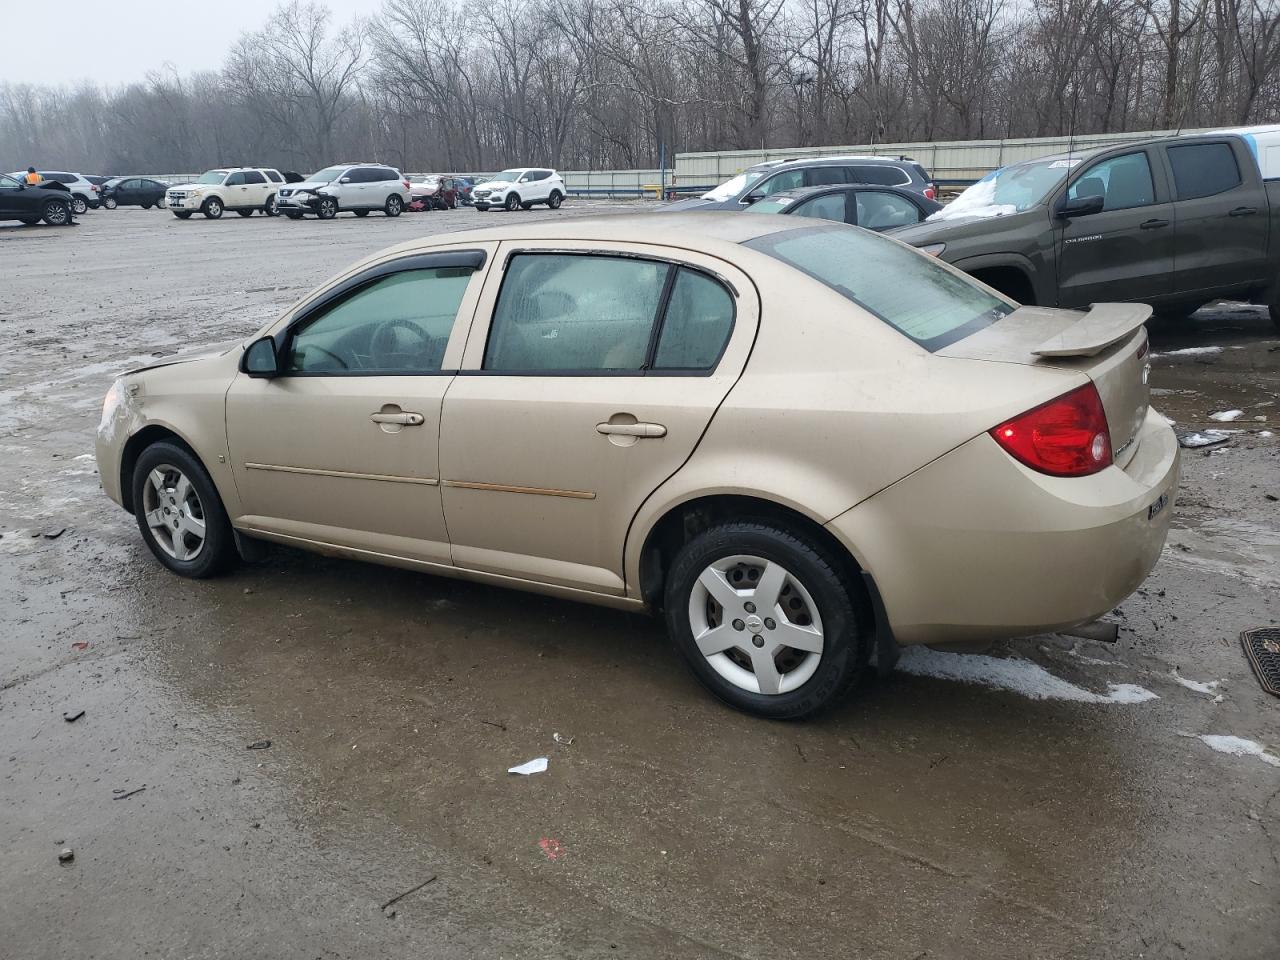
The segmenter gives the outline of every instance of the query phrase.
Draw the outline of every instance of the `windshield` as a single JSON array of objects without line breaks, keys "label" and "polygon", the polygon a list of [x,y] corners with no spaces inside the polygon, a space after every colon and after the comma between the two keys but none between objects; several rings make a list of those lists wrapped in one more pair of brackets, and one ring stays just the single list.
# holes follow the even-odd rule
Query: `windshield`
[{"label": "windshield", "polygon": [[1011,313],[1014,307],[929,256],[867,231],[843,226],[816,227],[773,233],[747,241],[744,245],[767,254],[791,266],[857,304],[928,350],[934,351],[966,337]]},{"label": "windshield", "polygon": [[702,195],[702,199],[720,202],[731,200],[736,198],[765,174],[767,170],[748,170],[727,181],[714,189]]},{"label": "windshield", "polygon": [[1022,212],[1041,203],[1054,188],[1063,181],[1070,169],[1081,161],[1082,157],[1060,157],[1015,164],[996,170],[968,188],[941,210],[928,217],[929,222],[967,217],[998,217]]},{"label": "windshield", "polygon": [[228,173],[228,170],[210,170],[205,173],[195,182],[201,184],[213,184],[218,185],[222,184]]},{"label": "windshield", "polygon": [[517,180],[525,171],[522,169],[511,169],[502,171],[487,178],[484,182],[495,182],[504,181],[508,182]]},{"label": "windshield", "polygon": [[307,182],[329,183],[335,180],[349,168],[344,167],[330,167],[322,170],[311,175],[307,178]]}]

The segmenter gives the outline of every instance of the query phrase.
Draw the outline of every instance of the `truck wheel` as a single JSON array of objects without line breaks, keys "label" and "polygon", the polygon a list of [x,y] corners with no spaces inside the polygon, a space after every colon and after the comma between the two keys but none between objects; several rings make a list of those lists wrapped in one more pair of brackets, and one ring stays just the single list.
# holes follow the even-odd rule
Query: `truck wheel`
[{"label": "truck wheel", "polygon": [[211,197],[202,205],[202,212],[205,217],[209,219],[220,219],[224,209],[222,201],[215,197]]},{"label": "truck wheel", "polygon": [[393,194],[387,198],[385,206],[385,212],[387,217],[398,217],[401,213],[403,209],[403,200],[399,195]]},{"label": "truck wheel", "polygon": [[74,215],[82,215],[88,210],[88,203],[84,198],[78,195],[73,195],[71,199],[71,208]]},{"label": "truck wheel", "polygon": [[338,212],[338,204],[335,198],[329,197],[322,197],[316,209],[317,217],[322,220],[327,220],[335,218]]},{"label": "truck wheel", "polygon": [[192,215],[192,211],[175,211],[177,210],[171,212],[173,212],[175,216],[181,220],[185,220],[189,219]]},{"label": "truck wheel", "polygon": [[507,196],[504,206],[508,212],[513,212],[522,205],[519,197],[516,193],[512,193]]},{"label": "truck wheel", "polygon": [[50,200],[43,205],[41,218],[47,224],[52,226],[65,225],[71,221],[71,209],[68,204],[60,200]]},{"label": "truck wheel", "polygon": [[548,207],[553,210],[559,208],[563,200],[563,195],[558,191],[553,191],[550,196],[548,202]]}]

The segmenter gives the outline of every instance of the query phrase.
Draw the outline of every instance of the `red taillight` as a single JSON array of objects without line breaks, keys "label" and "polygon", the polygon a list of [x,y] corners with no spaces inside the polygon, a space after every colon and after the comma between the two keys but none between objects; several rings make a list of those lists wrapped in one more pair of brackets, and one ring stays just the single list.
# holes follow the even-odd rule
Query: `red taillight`
[{"label": "red taillight", "polygon": [[405,188],[407,190],[411,189],[411,185],[409,180],[405,179],[406,180],[402,181]]},{"label": "red taillight", "polygon": [[936,200],[936,188],[932,185],[928,185],[924,191],[924,195],[928,200]]},{"label": "red taillight", "polygon": [[1038,471],[1055,476],[1074,477],[1097,473],[1112,463],[1112,451],[1106,414],[1095,386],[1090,383],[1027,412],[992,429],[990,434],[1002,448],[1019,461]]},{"label": "red taillight", "polygon": [[99,192],[100,190],[100,186],[98,185],[91,185],[92,187],[92,191],[95,192]]}]

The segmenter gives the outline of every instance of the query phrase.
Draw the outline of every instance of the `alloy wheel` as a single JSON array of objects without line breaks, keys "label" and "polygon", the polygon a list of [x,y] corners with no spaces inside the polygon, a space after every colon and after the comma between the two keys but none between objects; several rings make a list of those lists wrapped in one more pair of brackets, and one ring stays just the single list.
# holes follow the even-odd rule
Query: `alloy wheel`
[{"label": "alloy wheel", "polygon": [[822,657],[824,646],[823,624],[815,601],[802,582],[779,563],[752,555],[735,555],[716,560],[703,570],[689,595],[688,614],[692,635],[700,653],[720,676],[738,688],[751,693],[774,695],[796,690],[814,676]]},{"label": "alloy wheel", "polygon": [[204,507],[192,483],[178,468],[163,462],[150,472],[143,487],[143,508],[147,524],[156,543],[168,556],[180,561],[193,561],[205,546],[207,536]]},{"label": "alloy wheel", "polygon": [[44,212],[44,218],[49,225],[61,225],[66,223],[69,218],[69,210],[67,206],[60,202],[56,202],[46,205]]},{"label": "alloy wheel", "polygon": [[73,196],[72,201],[72,210],[74,214],[78,216],[86,213],[88,206],[86,201],[82,198],[78,196]]}]

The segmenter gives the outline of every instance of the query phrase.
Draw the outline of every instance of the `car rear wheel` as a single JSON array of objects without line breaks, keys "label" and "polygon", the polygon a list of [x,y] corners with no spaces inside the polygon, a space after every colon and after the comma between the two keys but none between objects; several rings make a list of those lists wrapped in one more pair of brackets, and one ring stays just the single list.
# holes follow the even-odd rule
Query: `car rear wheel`
[{"label": "car rear wheel", "polygon": [[192,215],[192,211],[172,211],[176,217],[182,220],[188,220]]},{"label": "car rear wheel", "polygon": [[88,204],[85,199],[77,195],[73,195],[71,199],[71,208],[74,215],[83,215],[88,210]]},{"label": "car rear wheel", "polygon": [[862,595],[842,580],[838,561],[821,545],[772,523],[743,521],[719,525],[701,533],[681,548],[668,575],[665,594],[665,612],[669,632],[698,679],[722,700],[746,712],[777,719],[791,719],[814,715],[838,703],[860,677],[870,657],[870,636],[858,619]]},{"label": "car rear wheel", "polygon": [[158,560],[171,571],[186,577],[203,578],[216,575],[229,567],[237,555],[231,527],[224,508],[212,481],[199,460],[186,449],[174,443],[163,441],[147,447],[138,459],[132,476],[132,494],[135,515],[143,538]]},{"label": "car rear wheel", "polygon": [[550,196],[548,202],[549,209],[557,209],[561,206],[563,199],[563,195],[558,191],[553,191]]},{"label": "car rear wheel", "polygon": [[117,200],[113,197],[106,197],[100,202],[105,209],[112,210],[117,208],[118,204]]},{"label": "car rear wheel", "polygon": [[217,219],[221,218],[224,208],[222,203],[217,197],[212,197],[205,201],[202,207],[202,212],[205,217],[209,219]]},{"label": "car rear wheel", "polygon": [[385,206],[385,212],[387,217],[398,217],[401,213],[403,209],[403,199],[398,195],[392,194],[387,200]]},{"label": "car rear wheel", "polygon": [[65,225],[71,221],[71,208],[66,202],[59,200],[47,201],[42,209],[41,219],[47,224],[52,226]]},{"label": "car rear wheel", "polygon": [[338,204],[335,198],[329,197],[325,197],[320,200],[316,210],[318,218],[324,220],[333,219],[338,214]]},{"label": "car rear wheel", "polygon": [[522,204],[519,197],[516,193],[512,193],[507,196],[504,206],[508,212],[514,212]]}]

